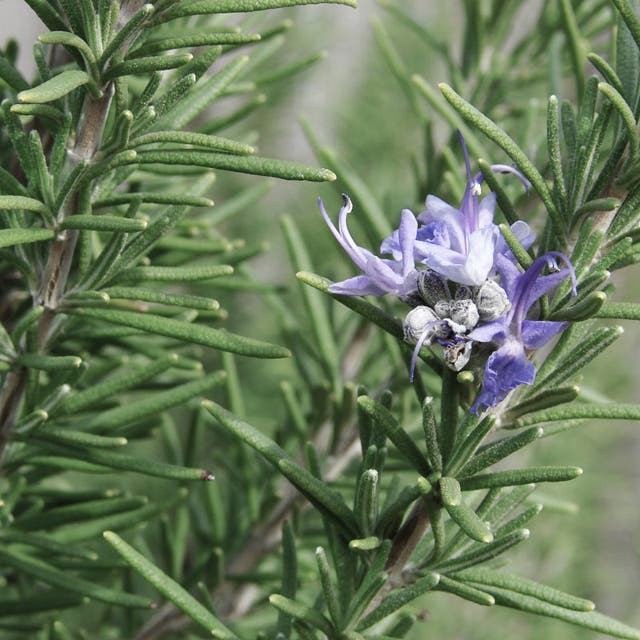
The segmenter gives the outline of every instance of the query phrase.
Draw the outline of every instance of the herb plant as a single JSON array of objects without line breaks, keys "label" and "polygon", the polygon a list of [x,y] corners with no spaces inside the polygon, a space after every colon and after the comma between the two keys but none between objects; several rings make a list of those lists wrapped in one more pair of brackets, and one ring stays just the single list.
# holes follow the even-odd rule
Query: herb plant
[{"label": "herb plant", "polygon": [[[322,169],[258,149],[259,133],[268,132],[307,73],[323,56],[289,17],[359,11],[354,0],[140,0],[24,0],[47,28],[33,48],[36,76],[28,79],[16,68],[17,44],[11,40],[0,53],[1,122],[0,137],[0,581],[0,635],[4,638],[168,638],[380,640],[458,634],[456,615],[447,630],[418,619],[421,611],[472,603],[551,618],[614,637],[640,639],[640,631],[595,610],[587,592],[574,595],[504,567],[537,524],[543,504],[570,511],[572,505],[543,487],[581,477],[580,460],[542,465],[537,458],[542,438],[577,442],[585,420],[640,420],[640,407],[579,386],[584,368],[622,336],[617,320],[640,320],[640,304],[616,299],[614,271],[637,269],[640,220],[640,19],[635,0],[587,0],[528,3],[463,0],[455,31],[418,20],[418,3],[379,2],[371,29],[385,66],[364,72],[355,95],[330,97],[348,111],[338,153],[325,146],[313,120],[302,117],[302,127]],[[370,95],[392,96],[401,117],[388,140],[389,114],[371,107]],[[335,193],[320,184],[300,190],[276,225],[287,191],[282,180],[334,183]],[[265,250],[264,241],[281,232],[288,259],[281,278],[283,252]],[[495,637],[488,612],[473,637]],[[440,63],[439,72],[424,71],[417,52]],[[396,180],[394,162],[412,169]]]}]

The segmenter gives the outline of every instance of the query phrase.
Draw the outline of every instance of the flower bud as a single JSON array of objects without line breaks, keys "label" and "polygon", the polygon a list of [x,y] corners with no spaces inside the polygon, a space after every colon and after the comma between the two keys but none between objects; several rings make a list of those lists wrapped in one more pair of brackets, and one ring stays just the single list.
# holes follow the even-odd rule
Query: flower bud
[{"label": "flower bud", "polygon": [[449,300],[451,296],[445,280],[433,270],[427,268],[419,271],[417,281],[418,289],[425,303],[431,307],[435,307],[436,303],[442,300]]},{"label": "flower bud", "polygon": [[464,300],[473,298],[473,292],[471,288],[465,285],[460,285],[457,289],[455,293],[455,300]]},{"label": "flower bud", "polygon": [[449,317],[450,313],[450,302],[445,300],[441,300],[434,305],[434,310],[437,316],[443,319]]},{"label": "flower bud", "polygon": [[483,321],[489,321],[494,320],[502,316],[511,308],[511,304],[506,293],[502,287],[492,280],[488,280],[480,286],[476,296],[476,305],[479,316]]},{"label": "flower bud", "polygon": [[476,306],[472,300],[468,299],[453,300],[450,305],[450,318],[456,323],[464,326],[467,332],[475,327],[478,322],[480,317]]},{"label": "flower bud", "polygon": [[427,343],[431,338],[438,337],[447,337],[450,331],[448,326],[441,321],[430,307],[424,306],[417,306],[410,311],[405,317],[403,324],[404,336],[405,341],[412,344],[416,344],[426,330],[428,332]]}]

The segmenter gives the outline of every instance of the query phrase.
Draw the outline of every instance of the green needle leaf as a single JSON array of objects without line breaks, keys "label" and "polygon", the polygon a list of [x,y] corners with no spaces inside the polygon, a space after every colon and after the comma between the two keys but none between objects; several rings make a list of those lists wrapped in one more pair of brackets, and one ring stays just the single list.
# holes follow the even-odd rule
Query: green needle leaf
[{"label": "green needle leaf", "polygon": [[634,114],[622,95],[611,85],[603,82],[598,84],[598,90],[609,99],[621,117],[629,139],[629,148],[632,163],[636,163],[638,159],[640,139],[639,139],[636,126],[636,119]]},{"label": "green needle leaf", "polygon": [[253,156],[240,156],[195,150],[140,150],[132,161],[143,166],[153,164],[161,164],[195,166],[273,177],[288,180],[301,180],[318,182],[331,181],[336,179],[335,173],[327,169],[319,169],[293,162]]},{"label": "green needle leaf", "polygon": [[411,601],[437,586],[441,576],[437,573],[429,573],[411,585],[395,591],[382,600],[379,606],[358,623],[357,629],[361,631],[370,627],[382,620],[404,606]]},{"label": "green needle leaf", "polygon": [[463,491],[471,491],[480,489],[545,482],[562,482],[572,480],[583,474],[582,468],[571,466],[544,466],[482,474],[461,480],[460,484]]},{"label": "green needle leaf", "polygon": [[28,437],[29,440],[51,442],[54,444],[69,444],[75,446],[105,448],[121,447],[127,444],[127,439],[123,437],[107,437],[73,430],[67,428],[63,429],[51,427],[47,427],[39,429]]},{"label": "green needle leaf", "polygon": [[434,588],[437,590],[447,592],[480,605],[487,606],[491,606],[495,604],[495,599],[489,594],[477,588],[470,586],[463,582],[441,574],[439,584]]},{"label": "green needle leaf", "polygon": [[54,238],[55,234],[52,230],[38,228],[28,229],[13,228],[0,230],[0,248],[21,244],[37,242]]},{"label": "green needle leaf", "polygon": [[60,44],[78,49],[86,61],[92,68],[97,70],[95,57],[91,48],[84,40],[77,35],[66,31],[52,31],[38,36],[38,40],[45,44]]},{"label": "green needle leaf", "polygon": [[207,280],[219,277],[233,274],[234,270],[232,266],[215,264],[211,265],[187,267],[162,267],[158,266],[142,267],[135,267],[121,272],[118,276],[117,281],[149,281],[182,282]]},{"label": "green needle leaf", "polygon": [[461,504],[462,496],[460,486],[457,480],[451,477],[444,477],[439,480],[439,485],[442,501],[445,506],[457,506]]},{"label": "green needle leaf", "polygon": [[68,309],[66,313],[102,320],[109,323],[131,327],[148,333],[162,335],[191,343],[197,344],[252,357],[265,358],[283,358],[291,355],[288,349],[206,326],[193,324],[185,321],[162,317],[157,315],[105,309],[83,308],[81,309]]},{"label": "green needle leaf", "polygon": [[[326,299],[320,293],[301,284],[302,298],[314,333],[315,343],[327,371],[334,381],[339,378],[339,357],[336,342],[325,303]],[[305,270],[312,268],[310,255],[295,222],[291,218],[286,216],[281,219],[281,223],[291,260],[296,271]]]},{"label": "green needle leaf", "polygon": [[49,213],[48,209],[45,204],[38,200],[31,198],[22,196],[10,195],[0,195],[0,209],[17,210],[26,210],[45,214]]},{"label": "green needle leaf", "polygon": [[68,70],[33,88],[22,91],[17,95],[19,102],[26,103],[35,103],[39,104],[51,102],[65,96],[77,88],[89,82],[89,75],[83,71],[75,70]]},{"label": "green needle leaf", "polygon": [[112,80],[119,77],[130,75],[136,75],[163,70],[175,69],[187,64],[193,60],[193,54],[189,53],[169,55],[162,55],[147,57],[136,58],[124,61],[109,68],[103,77],[106,80]]},{"label": "green needle leaf", "polygon": [[11,88],[17,91],[28,90],[29,85],[22,75],[9,61],[4,54],[0,54],[0,78],[6,82]]},{"label": "green needle leaf", "polygon": [[272,464],[310,500],[339,524],[350,538],[357,537],[359,533],[359,527],[353,512],[348,508],[341,495],[336,492],[320,480],[291,460],[289,456],[279,445],[246,422],[239,419],[212,401],[203,401],[202,406],[217,419],[220,424],[234,435],[257,451]]},{"label": "green needle leaf", "polygon": [[492,542],[449,560],[437,563],[434,568],[450,571],[462,569],[491,560],[502,554],[510,548],[528,539],[530,535],[529,529],[520,529],[496,539]]},{"label": "green needle leaf", "polygon": [[593,602],[558,590],[543,584],[514,575],[480,567],[474,567],[457,572],[453,574],[455,578],[484,585],[499,587],[541,600],[563,608],[586,612],[594,610],[595,606]]},{"label": "green needle leaf", "polygon": [[82,364],[82,359],[76,356],[48,356],[37,354],[25,354],[19,358],[20,365],[44,371],[55,371],[79,368]]},{"label": "green needle leaf", "polygon": [[167,512],[185,499],[188,494],[187,490],[183,488],[177,490],[171,501],[150,504],[137,508],[132,508],[101,517],[95,517],[87,521],[59,527],[49,535],[60,543],[72,544],[88,540],[99,538],[107,527],[120,531],[136,527]]},{"label": "green needle leaf", "polygon": [[352,7],[358,6],[356,0],[200,0],[195,2],[175,6],[156,18],[155,23],[160,23],[186,16],[222,13],[248,12],[314,4],[340,4]]},{"label": "green needle leaf", "polygon": [[357,403],[364,411],[368,415],[382,428],[387,436],[394,444],[400,453],[421,475],[426,477],[430,475],[432,471],[425,457],[411,438],[399,424],[392,414],[382,405],[368,396],[363,395],[357,399]]},{"label": "green needle leaf", "polygon": [[222,137],[193,132],[173,131],[161,131],[144,134],[134,139],[129,142],[129,148],[137,147],[149,144],[162,143],[172,143],[190,145],[198,147],[222,151],[234,154],[243,155],[250,155],[255,153],[255,149],[249,145]]},{"label": "green needle leaf", "polygon": [[620,13],[627,27],[638,47],[640,48],[640,20],[637,16],[634,8],[628,0],[611,0],[612,3]]},{"label": "green needle leaf", "polygon": [[140,384],[166,370],[177,362],[178,358],[177,354],[169,354],[165,357],[143,366],[129,366],[122,374],[115,374],[103,382],[91,386],[84,390],[73,392],[64,398],[61,407],[63,413],[74,413],[90,407],[106,399],[113,397],[124,391]]},{"label": "green needle leaf", "polygon": [[177,306],[191,309],[206,310],[216,310],[220,308],[219,302],[215,299],[199,296],[184,294],[168,294],[160,291],[135,287],[110,287],[102,291],[112,299],[121,299],[138,300],[172,306]]},{"label": "green needle leaf", "polygon": [[0,599],[0,617],[9,616],[16,616],[21,614],[25,614],[29,615],[45,611],[59,611],[60,609],[76,607],[87,601],[82,596],[72,593],[62,593],[56,590],[50,590],[44,593],[40,592],[31,594],[24,593],[17,597],[8,597]]},{"label": "green needle leaf", "polygon": [[490,543],[494,540],[494,536],[485,522],[477,516],[477,515],[470,507],[463,503],[456,505],[445,505],[445,508],[451,518],[467,536],[476,541],[486,544]]},{"label": "green needle leaf", "polygon": [[607,303],[600,309],[596,315],[596,317],[603,318],[610,318],[630,320],[640,320],[640,304],[634,303],[626,303]]},{"label": "green needle leaf", "polygon": [[108,431],[148,417],[182,404],[222,384],[226,378],[226,372],[218,371],[203,377],[161,392],[147,394],[143,399],[127,403],[106,411],[102,411],[94,418],[89,420],[86,424],[87,429],[94,431]]},{"label": "green needle leaf", "polygon": [[619,404],[604,405],[594,404],[579,404],[563,407],[557,407],[535,412],[516,420],[516,426],[525,426],[547,422],[552,422],[576,419],[640,420],[640,405],[619,403]]},{"label": "green needle leaf", "polygon": [[[49,445],[53,450],[76,457],[81,460],[95,465],[158,477],[184,481],[209,481],[215,478],[210,471],[198,468],[185,467],[141,458],[135,456],[119,453],[106,449],[90,449],[68,445],[63,446]],[[32,437],[37,439],[37,434]]]},{"label": "green needle leaf", "polygon": [[640,631],[609,617],[594,611],[588,612],[576,611],[564,608],[524,595],[496,587],[483,586],[483,588],[494,596],[496,604],[548,617],[556,618],[576,625],[612,636],[632,640],[640,640]]},{"label": "green needle leaf", "polygon": [[284,613],[294,618],[302,621],[321,631],[328,637],[333,637],[335,633],[332,623],[315,609],[285,597],[279,594],[274,594],[269,597],[269,602],[275,607]]},{"label": "green needle leaf", "polygon": [[127,563],[131,567],[195,622],[210,632],[212,636],[221,640],[237,640],[236,636],[215,617],[212,612],[207,609],[192,596],[179,584],[169,577],[116,534],[110,530],[103,533],[104,538]]},{"label": "green needle leaf", "polygon": [[148,224],[146,219],[126,218],[117,216],[105,215],[74,215],[66,218],[60,225],[61,229],[89,230],[113,232],[134,232],[141,231],[147,228]]},{"label": "green needle leaf", "polygon": [[507,410],[504,421],[507,425],[510,420],[535,411],[540,410],[570,402],[577,398],[580,392],[580,388],[576,385],[555,388],[546,390],[511,407]]},{"label": "green needle leaf", "polygon": [[458,477],[465,477],[474,475],[480,471],[494,464],[538,439],[543,435],[543,429],[538,427],[533,427],[522,432],[515,436],[501,439],[491,443],[478,452],[458,473]]},{"label": "green needle leaf", "polygon": [[149,608],[154,604],[147,598],[100,586],[94,582],[73,576],[68,572],[63,572],[44,562],[31,556],[15,550],[0,546],[0,559],[4,565],[16,569],[63,590],[72,592],[110,604],[115,604],[120,606],[138,608]]},{"label": "green needle leaf", "polygon": [[583,299],[573,305],[559,309],[548,315],[548,319],[556,321],[564,320],[581,321],[597,315],[607,300],[607,296],[605,292],[601,291],[597,291],[589,294]]}]

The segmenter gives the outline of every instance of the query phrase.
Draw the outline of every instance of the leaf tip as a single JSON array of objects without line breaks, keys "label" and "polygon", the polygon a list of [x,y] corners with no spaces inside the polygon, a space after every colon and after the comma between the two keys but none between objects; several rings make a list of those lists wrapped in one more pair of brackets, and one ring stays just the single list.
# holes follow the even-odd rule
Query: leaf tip
[{"label": "leaf tip", "polygon": [[335,181],[337,178],[336,174],[332,171],[328,169],[321,169],[319,173],[319,174],[323,180],[331,182]]},{"label": "leaf tip", "polygon": [[491,532],[487,531],[486,533],[482,535],[482,542],[487,543],[487,544],[493,542],[494,538],[493,534]]}]

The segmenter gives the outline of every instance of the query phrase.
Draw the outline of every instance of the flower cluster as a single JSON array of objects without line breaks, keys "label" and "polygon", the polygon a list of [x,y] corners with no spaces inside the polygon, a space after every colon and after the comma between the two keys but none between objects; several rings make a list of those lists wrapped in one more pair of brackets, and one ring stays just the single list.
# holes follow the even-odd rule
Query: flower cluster
[{"label": "flower cluster", "polygon": [[[404,339],[415,346],[410,371],[412,378],[420,348],[426,344],[440,344],[446,365],[457,372],[464,369],[475,354],[484,366],[482,389],[471,409],[474,413],[497,404],[513,389],[521,384],[533,384],[536,371],[526,352],[539,348],[565,328],[566,323],[535,319],[535,303],[569,275],[575,284],[573,268],[562,254],[554,252],[539,257],[523,272],[493,220],[496,198],[493,192],[480,199],[483,174],[472,175],[466,146],[460,134],[466,164],[467,184],[459,209],[432,195],[427,196],[425,210],[416,217],[409,209],[402,210],[399,228],[382,242],[379,253],[390,257],[382,258],[356,244],[347,226],[347,218],[352,209],[352,201],[344,194],[336,229],[319,198],[319,208],[333,235],[363,274],[330,285],[330,292],[346,295],[380,295],[391,293],[411,307],[404,320]],[[525,248],[529,248],[535,238],[524,221],[518,221],[511,226],[512,233]],[[492,165],[492,171],[513,173],[527,186],[526,181],[515,168],[505,165]]]}]

